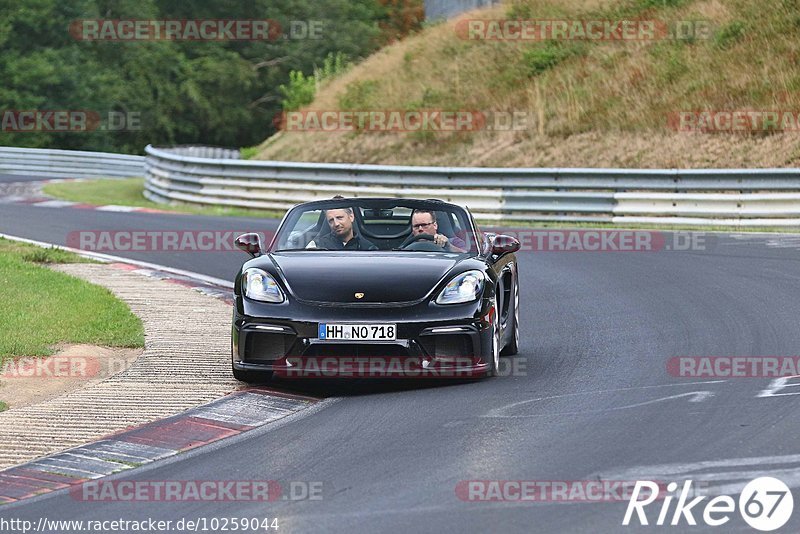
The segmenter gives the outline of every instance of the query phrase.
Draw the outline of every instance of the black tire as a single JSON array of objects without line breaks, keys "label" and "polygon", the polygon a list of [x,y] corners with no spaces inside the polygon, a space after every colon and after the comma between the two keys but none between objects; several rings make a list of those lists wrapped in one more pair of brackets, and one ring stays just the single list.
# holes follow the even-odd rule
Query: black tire
[{"label": "black tire", "polygon": [[239,370],[233,368],[232,371],[233,375],[236,380],[250,384],[261,384],[269,382],[271,380],[273,373],[272,371],[261,371]]},{"label": "black tire", "polygon": [[513,313],[511,337],[504,347],[501,352],[501,356],[513,356],[518,354],[519,350],[519,289],[518,282],[515,278],[515,284],[513,306],[514,306]]},{"label": "black tire", "polygon": [[[487,377],[496,377],[499,373],[499,360],[500,354],[499,345],[501,341],[499,334],[498,322],[499,318],[496,311],[493,323],[491,364],[486,374]],[[495,296],[493,304],[495,310],[497,310],[497,301]]]}]

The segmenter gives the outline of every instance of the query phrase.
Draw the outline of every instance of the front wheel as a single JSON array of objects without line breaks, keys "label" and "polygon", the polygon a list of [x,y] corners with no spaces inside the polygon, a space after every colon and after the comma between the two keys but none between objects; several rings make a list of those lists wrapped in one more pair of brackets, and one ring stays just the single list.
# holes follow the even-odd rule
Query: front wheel
[{"label": "front wheel", "polygon": [[236,380],[250,384],[260,384],[269,382],[272,377],[273,373],[272,371],[261,371],[239,370],[232,368],[233,375]]},{"label": "front wheel", "polygon": [[519,342],[520,338],[519,327],[519,287],[518,282],[515,278],[514,288],[512,326],[511,324],[512,334],[503,349],[501,353],[502,356],[510,356],[517,355],[519,351]]},{"label": "front wheel", "polygon": [[491,367],[487,372],[487,376],[491,377],[498,376],[500,363],[500,336],[498,311],[496,296],[492,304],[494,311],[491,315],[493,316],[491,354],[489,355],[491,358]]}]

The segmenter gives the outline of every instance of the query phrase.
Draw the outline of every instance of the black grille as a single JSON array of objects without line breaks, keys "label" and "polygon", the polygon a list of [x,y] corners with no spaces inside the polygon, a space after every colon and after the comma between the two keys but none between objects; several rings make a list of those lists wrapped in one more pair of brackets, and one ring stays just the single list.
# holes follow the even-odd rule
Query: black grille
[{"label": "black grille", "polygon": [[420,338],[420,343],[427,354],[430,356],[438,358],[470,358],[473,356],[472,341],[470,336],[465,334],[451,334],[449,335],[440,335],[424,336]]},{"label": "black grille", "polygon": [[273,361],[281,358],[287,354],[291,347],[294,341],[294,336],[285,334],[275,333],[252,332],[247,334],[246,338],[245,359],[246,362],[258,362]]},{"label": "black grille", "polygon": [[351,357],[374,358],[402,358],[410,356],[408,352],[403,346],[390,344],[315,344],[310,346],[302,356],[309,357]]}]

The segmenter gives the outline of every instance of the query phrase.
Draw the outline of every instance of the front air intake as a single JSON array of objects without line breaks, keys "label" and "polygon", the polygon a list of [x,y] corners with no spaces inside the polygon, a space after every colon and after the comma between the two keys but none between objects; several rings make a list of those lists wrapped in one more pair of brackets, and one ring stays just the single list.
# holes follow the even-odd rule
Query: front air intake
[{"label": "front air intake", "polygon": [[286,334],[278,333],[251,332],[247,334],[246,339],[244,362],[261,363],[275,361],[285,356],[289,351],[294,341],[295,336]]}]

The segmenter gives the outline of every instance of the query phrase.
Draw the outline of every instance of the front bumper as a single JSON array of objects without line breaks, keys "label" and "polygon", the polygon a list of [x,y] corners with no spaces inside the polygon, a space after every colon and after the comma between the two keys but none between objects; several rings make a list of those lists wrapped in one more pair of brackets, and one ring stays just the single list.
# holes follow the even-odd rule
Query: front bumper
[{"label": "front bumper", "polygon": [[[484,375],[490,372],[492,333],[485,309],[490,303],[480,300],[469,304],[448,306],[425,303],[409,306],[361,307],[317,306],[294,304],[271,305],[254,302],[237,296],[232,329],[232,368],[243,371],[271,371],[277,376],[292,378],[390,377],[395,378],[465,378]],[[318,339],[318,323],[363,323],[376,324],[389,323],[397,325],[397,339],[393,341],[331,341]]]}]

